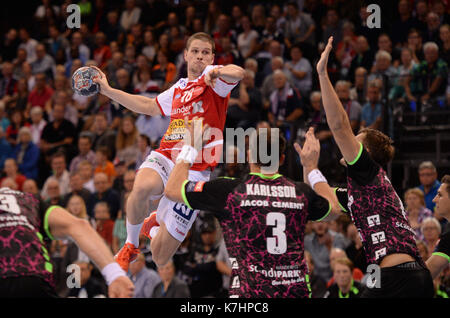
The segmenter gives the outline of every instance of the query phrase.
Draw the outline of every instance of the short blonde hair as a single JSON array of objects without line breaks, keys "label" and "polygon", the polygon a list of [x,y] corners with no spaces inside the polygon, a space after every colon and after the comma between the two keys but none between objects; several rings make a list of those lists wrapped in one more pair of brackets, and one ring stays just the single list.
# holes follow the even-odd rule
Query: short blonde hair
[{"label": "short blonde hair", "polygon": [[215,53],[215,43],[212,37],[208,34],[204,32],[199,32],[190,36],[187,41],[186,46],[186,50],[189,50],[190,46],[194,40],[199,40],[210,43],[211,44],[212,52],[213,53]]},{"label": "short blonde hair", "polygon": [[406,201],[407,196],[411,194],[418,196],[422,205],[422,206],[426,206],[425,205],[424,193],[418,188],[410,188],[412,189],[408,189],[404,194],[404,200]]}]

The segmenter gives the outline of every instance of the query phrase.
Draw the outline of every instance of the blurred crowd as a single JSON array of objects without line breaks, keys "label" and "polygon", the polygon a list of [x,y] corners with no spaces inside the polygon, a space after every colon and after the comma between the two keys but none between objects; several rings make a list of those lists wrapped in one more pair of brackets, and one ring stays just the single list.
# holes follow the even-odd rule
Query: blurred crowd
[{"label": "blurred crowd", "polygon": [[[78,217],[88,219],[116,254],[126,239],[124,203],[132,188],[137,169],[152,149],[156,149],[170,121],[169,117],[138,115],[100,94],[89,98],[78,95],[71,90],[71,75],[81,66],[97,66],[104,71],[112,87],[134,94],[155,97],[187,74],[183,53],[186,39],[195,32],[207,32],[215,39],[215,64],[236,64],[245,68],[245,77],[231,93],[226,121],[228,128],[279,127],[290,143],[301,142],[308,127],[313,126],[321,144],[320,168],[329,181],[336,184],[345,182],[345,169],[338,164],[340,157],[323,113],[315,65],[328,38],[335,37],[328,72],[355,132],[364,127],[378,129],[395,138],[394,127],[403,114],[436,110],[449,110],[450,86],[448,67],[450,56],[450,3],[446,1],[406,0],[392,1],[389,9],[393,18],[383,22],[383,29],[372,29],[367,26],[367,2],[356,0],[242,1],[84,0],[78,3],[81,14],[81,28],[67,28],[68,6],[73,2],[43,0],[36,8],[31,27],[12,27],[4,31],[0,40],[0,186],[33,193],[52,204],[61,205]],[[142,255],[131,265],[129,274],[136,286],[136,297],[222,297],[227,295],[231,267],[218,224],[207,212],[202,212],[188,237],[170,263],[157,269],[152,260],[147,239],[141,239]],[[367,266],[358,233],[348,217],[344,215],[335,222],[310,224],[305,241],[314,297],[339,297],[341,291],[357,296],[358,286],[364,283]],[[424,259],[428,258],[447,224],[434,210],[433,198],[439,186],[439,177],[435,165],[427,161],[419,166],[417,188],[403,189],[405,207]],[[54,241],[50,250],[58,281],[58,292],[65,297],[90,297],[106,295],[104,281],[83,253],[70,241]],[[249,169],[243,164],[227,162],[218,166],[213,176],[242,177]],[[66,267],[73,263],[79,264],[82,274],[82,289],[68,289]],[[447,270],[435,283],[437,296],[444,297],[450,284],[450,277]],[[298,158],[289,156],[283,172],[297,180],[301,177],[286,166],[300,171]],[[229,141],[224,149],[227,158],[237,158],[243,153]]]}]

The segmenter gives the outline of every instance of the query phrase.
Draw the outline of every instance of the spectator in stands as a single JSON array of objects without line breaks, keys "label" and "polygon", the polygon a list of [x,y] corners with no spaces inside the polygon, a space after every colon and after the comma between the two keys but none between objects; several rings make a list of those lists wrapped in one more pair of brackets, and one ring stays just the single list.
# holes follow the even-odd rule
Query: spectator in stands
[{"label": "spectator in stands", "polygon": [[46,76],[50,78],[54,78],[56,65],[54,60],[53,57],[48,54],[47,54],[46,50],[45,45],[41,44],[36,45],[36,60],[32,63],[31,63],[33,74],[36,74],[41,73],[46,74]]},{"label": "spectator in stands", "polygon": [[90,50],[87,45],[84,44],[82,34],[78,31],[77,31],[72,34],[70,48],[69,46],[66,50],[66,57],[68,65],[72,65],[72,62],[76,59],[80,59],[83,65],[84,64],[90,59]]},{"label": "spectator in stands", "polygon": [[326,282],[320,277],[316,275],[315,276],[314,267],[314,262],[311,255],[308,251],[304,252],[306,262],[307,262],[309,273],[309,277],[311,288],[311,298],[322,298],[324,295],[327,289]]},{"label": "spectator in stands", "polygon": [[82,179],[80,173],[76,171],[70,173],[70,183],[69,183],[71,190],[72,191],[63,196],[63,201],[65,206],[71,197],[75,195],[80,196],[83,200],[85,204],[87,203],[90,197],[91,193],[88,189],[84,188]]},{"label": "spectator in stands", "polygon": [[17,189],[22,192],[22,187],[24,182],[27,178],[19,172],[18,167],[16,160],[12,158],[9,158],[5,160],[4,165],[2,178],[0,180],[0,184],[4,179],[8,178],[14,181],[17,185]]},{"label": "spectator in stands", "polygon": [[394,21],[392,27],[392,40],[395,46],[404,44],[407,40],[407,35],[409,30],[415,26],[412,9],[411,3],[407,0],[399,0],[397,10],[399,15],[399,19]]},{"label": "spectator in stands", "polygon": [[429,12],[427,15],[426,22],[427,26],[425,31],[424,32],[424,41],[426,42],[430,42],[439,43],[439,31],[440,23],[441,23],[438,15],[434,12]]},{"label": "spectator in stands", "polygon": [[133,87],[131,82],[130,73],[127,69],[123,68],[116,70],[116,75],[117,83],[116,88],[126,92],[129,93],[133,93]]},{"label": "spectator in stands", "polygon": [[361,105],[365,104],[367,99],[367,70],[363,67],[358,67],[355,72],[354,81],[354,85],[350,90],[350,98],[351,100],[355,100]]},{"label": "spectator in stands", "polygon": [[405,47],[401,51],[401,62],[397,69],[397,73],[398,79],[395,85],[389,94],[388,98],[391,100],[395,100],[399,98],[405,98],[405,88],[406,82],[412,70],[416,64],[413,59],[413,55],[410,49]]},{"label": "spectator in stands", "polygon": [[94,178],[94,184],[96,192],[92,193],[87,203],[88,213],[91,217],[94,217],[94,208],[97,203],[101,201],[107,202],[110,209],[110,215],[112,220],[116,220],[118,212],[120,208],[120,199],[119,195],[116,191],[111,188],[111,184],[108,180],[108,176],[104,173],[99,173],[95,173]]},{"label": "spectator in stands", "polygon": [[[8,108],[23,111],[25,111],[27,106],[29,93],[27,81],[25,78],[20,78],[17,82],[17,90],[9,99],[9,96],[3,98],[3,100],[8,106]],[[28,117],[28,112],[24,115]]]},{"label": "spectator in stands", "polygon": [[154,33],[150,30],[146,30],[144,33],[144,42],[143,47],[141,51],[142,54],[147,57],[149,61],[153,61],[156,55],[157,49],[157,45],[155,40]]},{"label": "spectator in stands", "polygon": [[356,54],[356,45],[357,37],[355,34],[355,28],[353,23],[347,21],[342,24],[342,40],[339,42],[334,42],[337,43],[336,48],[336,60],[340,63],[341,69],[341,73],[345,78],[349,71],[350,66],[353,59]]},{"label": "spectator in stands", "polygon": [[366,272],[367,267],[367,263],[366,256],[359,233],[355,225],[352,223],[347,226],[347,236],[351,241],[350,245],[345,249],[346,254],[353,263],[355,267],[360,269],[363,273]]},{"label": "spectator in stands", "polygon": [[107,245],[112,249],[113,232],[114,226],[114,222],[115,221],[111,220],[110,209],[107,202],[103,201],[99,201],[99,202],[95,204],[94,208],[95,226],[96,230],[100,236],[104,239]]},{"label": "spectator in stands", "polygon": [[258,3],[253,6],[253,7],[251,11],[251,22],[255,30],[260,34],[264,28],[266,19],[265,8],[263,4]]},{"label": "spectator in stands", "polygon": [[19,129],[18,138],[18,143],[14,149],[14,157],[16,160],[19,167],[19,171],[27,178],[36,179],[38,178],[38,162],[40,153],[39,149],[32,141],[31,132],[28,127],[23,127]]},{"label": "spectator in stands", "polygon": [[94,121],[92,126],[92,130],[94,133],[94,140],[92,149],[96,149],[101,146],[106,147],[110,152],[108,155],[108,159],[112,160],[115,156],[115,141],[116,137],[114,131],[110,130],[108,126],[108,121],[107,116],[105,112],[99,112],[94,115]]},{"label": "spectator in stands", "polygon": [[96,149],[95,155],[96,153],[96,164],[94,172],[96,174],[102,172],[100,173],[105,173],[108,177],[109,182],[113,182],[117,174],[116,170],[115,172],[114,164],[110,161],[108,159],[109,150],[104,146],[101,146]]},{"label": "spectator in stands", "polygon": [[256,88],[254,83],[255,73],[249,70],[245,70],[245,74],[243,79],[239,84],[231,93],[229,103],[229,107],[227,111],[227,126],[235,128],[241,127],[245,129],[250,127],[254,127],[259,119],[262,108],[262,97],[260,91]]},{"label": "spectator in stands", "polygon": [[286,62],[285,66],[290,76],[293,80],[295,87],[300,91],[301,95],[305,98],[309,96],[312,86],[312,67],[308,59],[304,58],[302,50],[299,45],[293,45],[290,50],[290,54],[291,60]]},{"label": "spectator in stands", "polygon": [[128,275],[135,287],[134,292],[134,298],[151,298],[153,294],[155,288],[161,281],[161,279],[157,273],[152,269],[147,268],[145,262],[145,255],[141,253],[137,256],[136,261],[130,264],[129,271]]},{"label": "spectator in stands", "polygon": [[423,51],[426,59],[412,69],[411,74],[408,78],[406,86],[405,85],[406,94],[409,100],[423,102],[442,97],[445,93],[447,84],[448,68],[447,64],[439,57],[439,49],[436,43],[428,42],[423,46]]},{"label": "spectator in stands", "polygon": [[56,205],[63,206],[64,204],[60,189],[60,185],[58,181],[55,177],[52,176],[47,179],[46,183],[45,194],[42,190],[41,194],[43,199],[45,199],[47,204],[50,205]]},{"label": "spectator in stands", "polygon": [[416,233],[416,239],[420,240],[424,240],[423,234],[421,231],[421,225],[424,219],[433,216],[433,212],[425,207],[424,193],[420,189],[416,188],[412,188],[407,190],[404,195],[404,201],[406,205],[406,211],[409,223],[411,227]]},{"label": "spectator in stands", "polygon": [[17,88],[17,81],[13,76],[13,64],[9,62],[4,62],[2,66],[2,77],[0,80],[0,98],[4,103],[5,101],[5,97],[8,97],[7,98],[11,96],[16,92]]},{"label": "spectator in stands", "polygon": [[287,82],[287,76],[280,70],[274,71],[274,82],[277,90],[273,92],[270,97],[271,105],[268,115],[269,121],[274,125],[279,127],[282,126],[284,121],[291,122],[297,121],[299,119],[304,115],[304,111],[302,107],[300,93]]},{"label": "spectator in stands", "polygon": [[40,192],[35,180],[31,179],[27,179],[23,184],[22,190],[26,193],[30,193],[34,195],[39,198],[40,196]]},{"label": "spectator in stands", "polygon": [[237,39],[237,47],[242,58],[246,59],[253,56],[256,52],[257,44],[257,40],[259,36],[257,31],[255,31],[252,27],[250,18],[247,16],[243,16],[241,19],[241,24],[243,31],[242,33],[238,34]]},{"label": "spectator in stands", "polygon": [[159,83],[161,90],[167,89],[174,82],[175,78],[177,72],[175,64],[171,63],[169,60],[169,55],[167,51],[160,49],[157,54],[157,64],[153,67],[152,72],[152,78]]},{"label": "spectator in stands", "polygon": [[333,7],[330,7],[327,9],[325,21],[323,28],[324,28],[321,41],[325,43],[327,42],[329,37],[333,36],[335,43],[340,43],[343,38],[343,20],[339,16],[337,9]]},{"label": "spectator in stands", "polygon": [[51,164],[52,176],[47,179],[43,186],[42,192],[42,196],[45,197],[47,193],[47,188],[48,184],[47,183],[50,178],[56,179],[58,181],[60,188],[60,195],[65,195],[71,191],[70,186],[70,175],[66,168],[66,158],[63,152],[59,152],[54,154],[51,158]]},{"label": "spectator in stands", "polygon": [[106,35],[102,32],[100,32],[95,35],[95,43],[96,47],[94,51],[93,52],[93,58],[96,62],[99,68],[103,69],[110,58],[111,58],[112,54],[109,45],[107,45],[106,40]]},{"label": "spectator in stands", "polygon": [[363,285],[352,278],[353,264],[349,259],[344,257],[344,258],[335,259],[335,263],[333,272],[333,276],[336,282],[328,289],[324,297],[325,298],[359,298],[360,295],[363,289]]},{"label": "spectator in stands", "polygon": [[[270,96],[276,89],[274,82],[273,73],[277,70],[284,70],[284,62],[283,58],[279,56],[276,56],[271,59],[270,63],[272,72],[266,76],[262,85],[261,90],[262,95],[263,99],[263,104],[265,109],[269,108],[270,104]],[[292,79],[289,78],[287,72],[286,75],[288,78],[288,80],[293,86]]]},{"label": "spectator in stands", "polygon": [[96,164],[95,162],[96,158],[95,153],[92,149],[92,139],[90,134],[86,133],[82,133],[79,138],[78,141],[78,148],[79,154],[74,158],[72,160],[70,164],[70,169],[68,170],[72,173],[78,170],[78,166],[81,162],[86,160],[89,161],[94,167]]},{"label": "spectator in stands", "polygon": [[137,70],[136,72],[137,82],[134,86],[134,92],[138,94],[152,98],[156,97],[160,90],[159,86],[157,81],[153,80],[151,77],[151,72],[147,64],[146,63],[146,67]]},{"label": "spectator in stands", "polygon": [[22,48],[26,50],[27,54],[27,62],[31,64],[32,63],[36,60],[36,48],[38,44],[38,41],[30,37],[30,35],[27,29],[25,28],[20,28],[19,33],[19,38],[20,36],[21,43],[18,48]]},{"label": "spectator in stands", "polygon": [[368,102],[364,105],[362,109],[361,120],[361,128],[366,128],[364,127],[375,129],[381,129],[382,123],[382,109],[380,88],[379,84],[375,81],[369,82],[368,86],[367,95]]},{"label": "spectator in stands", "polygon": [[57,56],[58,52],[65,52],[68,46],[69,48],[69,43],[67,39],[61,34],[58,28],[54,25],[50,25],[48,29],[48,38],[46,39],[46,43],[49,49],[49,54],[53,56],[53,57]]},{"label": "spectator in stands", "polygon": [[88,218],[85,201],[82,197],[76,194],[72,194],[67,201],[66,207],[69,212],[76,217],[79,218],[83,219],[88,220]]},{"label": "spectator in stands", "polygon": [[440,27],[440,39],[442,43],[440,54],[441,58],[447,63],[447,67],[450,63],[450,25],[446,24]]},{"label": "spectator in stands", "polygon": [[134,168],[135,170],[139,169],[140,166],[145,160],[150,153],[152,149],[151,146],[150,138],[146,135],[144,134],[140,134],[138,138],[138,145],[139,151],[138,155],[136,159]]},{"label": "spectator in stands", "polygon": [[16,55],[17,49],[20,43],[17,30],[13,28],[11,28],[6,32],[5,33],[4,38],[2,37],[0,44],[0,57],[1,57],[3,61],[12,61]]},{"label": "spectator in stands", "polygon": [[361,116],[362,108],[360,104],[356,101],[350,99],[350,90],[351,84],[350,82],[339,80],[335,85],[335,89],[338,96],[349,118],[350,122],[352,128],[354,133],[357,133],[360,127]]},{"label": "spectator in stands", "polygon": [[72,148],[72,143],[76,136],[76,131],[75,127],[71,122],[64,118],[65,110],[65,106],[60,104],[55,104],[53,107],[53,112],[52,112],[54,120],[48,123],[44,128],[42,132],[40,146],[42,153],[46,155],[50,155],[54,153],[60,149],[68,149]]},{"label": "spectator in stands", "polygon": [[423,234],[425,244],[426,244],[428,251],[428,255],[431,255],[434,251],[439,241],[442,230],[441,225],[437,219],[433,217],[429,217],[429,218],[424,219],[422,223],[421,230]]},{"label": "spectator in stands", "polygon": [[158,267],[158,273],[161,279],[161,283],[156,286],[153,293],[152,298],[190,298],[190,294],[188,286],[184,281],[175,276],[175,267],[172,259],[167,264],[161,267]]},{"label": "spectator in stands", "polygon": [[83,187],[90,191],[91,193],[95,193],[94,180],[93,182],[94,167],[90,162],[86,160],[79,163],[77,171],[79,174],[81,178],[81,182],[83,183]]},{"label": "spectator in stands", "polygon": [[425,197],[425,205],[429,210],[434,211],[435,205],[433,199],[436,195],[441,183],[440,183],[435,165],[430,161],[424,161],[419,165],[418,172],[420,184],[418,187],[424,193]]},{"label": "spectator in stands", "polygon": [[51,99],[47,103],[45,107],[47,111],[49,121],[53,121],[54,119],[52,111],[53,105],[59,104],[60,105],[64,105],[64,118],[72,123],[76,128],[79,120],[78,111],[72,103],[72,101],[67,91],[63,90],[55,91]]},{"label": "spectator in stands", "polygon": [[0,169],[2,169],[4,168],[4,164],[6,159],[12,157],[13,153],[13,149],[10,144],[7,140],[4,135],[3,129],[0,125]]},{"label": "spectator in stands", "polygon": [[[337,260],[341,258],[348,258],[345,251],[343,249],[337,248],[333,248],[330,252],[330,266],[332,271],[334,272],[334,268]],[[364,275],[364,274],[359,268],[353,267],[352,272],[352,278],[356,281],[361,281]],[[333,284],[335,283],[335,278],[334,276],[327,282],[327,287],[329,287]]]},{"label": "spectator in stands", "polygon": [[220,39],[221,49],[222,47],[222,52],[217,54],[217,61],[215,64],[221,65],[236,64],[240,64],[240,59],[239,52],[233,48],[233,44],[231,38],[229,37],[223,37]]},{"label": "spectator in stands", "polygon": [[5,132],[7,128],[10,124],[10,119],[9,121],[8,115],[5,110],[5,104],[1,102],[0,103],[0,128],[2,128],[2,132]]},{"label": "spectator in stands", "polygon": [[368,77],[368,83],[378,79],[382,84],[381,88],[382,96],[387,97],[392,88],[396,85],[398,78],[397,71],[395,67],[391,65],[392,59],[391,54],[383,50],[379,50],[375,57],[375,62],[371,73]]},{"label": "spectator in stands", "polygon": [[104,282],[101,281],[93,276],[92,277],[93,265],[87,260],[78,260],[73,264],[79,266],[81,275],[80,276],[80,287],[78,288],[76,287],[69,289],[68,297],[81,298],[106,298],[107,292]]},{"label": "spectator in stands", "polygon": [[20,128],[24,126],[29,126],[29,125],[25,120],[23,112],[18,109],[14,109],[11,114],[11,121],[9,126],[7,127],[5,136],[8,141],[11,145],[11,146],[15,147],[18,141],[17,139]]},{"label": "spectator in stands", "polygon": [[305,250],[311,253],[315,266],[316,275],[327,281],[332,277],[332,273],[330,265],[329,256],[330,252],[333,247],[337,247],[343,249],[345,248],[345,239],[343,235],[329,230],[329,225],[325,222],[317,222],[313,224],[313,233],[305,236]]},{"label": "spectator in stands", "polygon": [[122,120],[117,134],[116,141],[116,160],[125,162],[125,167],[135,163],[137,157],[139,153],[138,140],[139,132],[136,127],[134,118],[130,116],[125,116]]},{"label": "spectator in stands", "polygon": [[367,70],[370,70],[372,68],[374,57],[374,55],[369,46],[367,39],[363,36],[359,36],[356,41],[356,44],[355,48],[356,54],[353,59],[350,65],[350,68],[348,73],[348,77],[350,80],[354,78],[356,69],[359,67],[363,67]]},{"label": "spectator in stands", "polygon": [[380,51],[384,51],[390,54],[392,66],[395,68],[399,66],[400,60],[400,50],[395,47],[392,46],[392,42],[391,39],[388,34],[384,33],[383,33],[379,35],[378,40],[378,50],[377,54]]},{"label": "spectator in stands", "polygon": [[285,43],[288,49],[295,43],[305,43],[311,46],[315,46],[314,32],[316,28],[315,24],[311,17],[307,14],[300,11],[297,2],[289,2],[287,6],[287,11],[285,27]]}]

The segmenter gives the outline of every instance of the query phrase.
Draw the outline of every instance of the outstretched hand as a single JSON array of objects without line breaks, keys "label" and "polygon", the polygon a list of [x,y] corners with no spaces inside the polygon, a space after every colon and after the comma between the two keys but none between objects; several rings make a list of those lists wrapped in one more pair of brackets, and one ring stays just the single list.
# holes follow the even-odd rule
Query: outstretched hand
[{"label": "outstretched hand", "polygon": [[319,76],[326,75],[327,75],[327,67],[329,55],[332,49],[332,47],[333,37],[331,36],[328,40],[328,42],[324,50],[321,55],[321,57],[318,63],[317,64],[316,68]]},{"label": "outstretched hand", "polygon": [[320,151],[320,144],[319,140],[315,137],[314,132],[314,128],[311,126],[306,134],[306,140],[302,148],[298,143],[294,143],[295,148],[300,157],[301,163],[304,167],[312,170],[317,168],[319,159]]},{"label": "outstretched hand", "polygon": [[205,77],[205,84],[214,88],[217,80],[220,76],[220,72],[219,68],[214,68],[208,72]]},{"label": "outstretched hand", "polygon": [[110,86],[107,80],[106,76],[98,67],[94,66],[89,66],[92,68],[93,68],[98,71],[100,75],[99,77],[94,77],[92,81],[100,85],[100,93],[104,94],[110,87]]},{"label": "outstretched hand", "polygon": [[109,285],[108,290],[108,296],[111,298],[129,298],[133,297],[134,291],[134,286],[130,279],[126,276],[122,276],[117,278]]}]

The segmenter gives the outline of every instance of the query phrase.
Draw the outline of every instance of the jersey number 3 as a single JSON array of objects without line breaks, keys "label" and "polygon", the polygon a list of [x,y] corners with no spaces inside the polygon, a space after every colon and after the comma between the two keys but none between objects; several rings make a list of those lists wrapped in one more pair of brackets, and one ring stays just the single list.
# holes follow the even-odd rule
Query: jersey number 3
[{"label": "jersey number 3", "polygon": [[286,252],[287,248],[287,242],[285,233],[286,219],[285,215],[282,213],[275,212],[271,212],[267,214],[266,221],[266,225],[271,226],[276,226],[272,230],[273,237],[267,237],[267,249],[270,254],[282,254]]},{"label": "jersey number 3", "polygon": [[20,214],[20,209],[17,203],[17,202],[16,198],[12,195],[0,195],[0,210],[14,214]]}]

